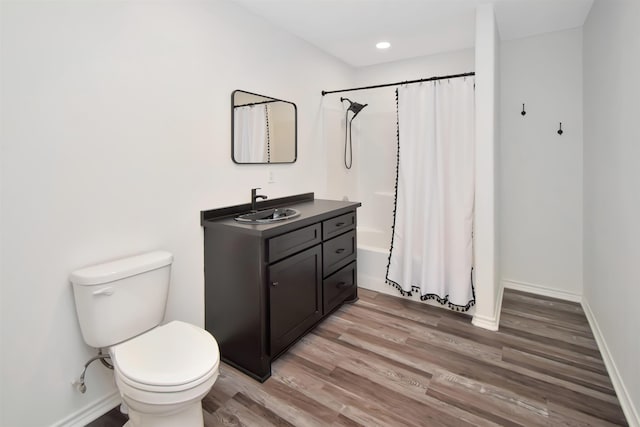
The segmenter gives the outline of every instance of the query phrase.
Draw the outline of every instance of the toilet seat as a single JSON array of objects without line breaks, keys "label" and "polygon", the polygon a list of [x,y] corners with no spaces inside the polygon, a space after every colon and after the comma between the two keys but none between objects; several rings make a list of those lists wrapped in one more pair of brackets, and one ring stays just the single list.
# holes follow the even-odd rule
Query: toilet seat
[{"label": "toilet seat", "polygon": [[217,342],[207,331],[185,322],[172,321],[111,348],[110,351],[117,379],[130,387],[141,391],[161,393],[172,393],[191,389],[217,376],[220,358]]}]

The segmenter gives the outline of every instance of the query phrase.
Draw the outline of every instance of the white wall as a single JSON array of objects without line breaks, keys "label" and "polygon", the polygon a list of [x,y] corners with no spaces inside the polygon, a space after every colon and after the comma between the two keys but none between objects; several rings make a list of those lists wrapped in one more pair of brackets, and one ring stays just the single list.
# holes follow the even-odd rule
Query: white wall
[{"label": "white wall", "polygon": [[630,425],[640,426],[640,376],[637,371],[640,357],[640,312],[637,307],[640,296],[640,281],[638,277],[638,263],[640,259],[640,169],[637,164],[640,157],[640,122],[639,118],[640,82],[640,37],[638,31],[638,18],[640,14],[640,1],[596,0],[584,26],[584,291],[583,304],[592,314],[596,329],[601,334],[605,360],[610,357],[609,371],[617,387],[618,395]]},{"label": "white wall", "polygon": [[499,248],[498,200],[500,195],[498,190],[499,158],[499,86],[498,81],[499,69],[500,41],[492,3],[478,6],[476,14],[476,41],[475,54],[476,86],[476,154],[475,171],[476,179],[474,225],[474,264],[476,300],[476,309],[473,321],[474,325],[493,330],[498,330],[502,288],[498,285],[500,267]]},{"label": "white wall", "polygon": [[[507,286],[528,286],[553,295],[579,300],[582,290],[582,28],[502,42],[501,55],[501,197],[500,210],[501,222],[502,278]],[[559,121],[563,123],[563,136],[557,134]],[[528,113],[521,116],[523,102]]]},{"label": "white wall", "polygon": [[[87,376],[88,393],[81,395],[69,385],[93,352],[82,342],[68,277],[71,270],[97,262],[160,247],[175,254],[167,317],[203,325],[203,240],[198,211],[248,201],[250,187],[263,187],[262,193],[273,197],[309,191],[324,192],[326,173],[320,159],[324,152],[320,135],[321,89],[353,85],[350,68],[228,2],[100,2],[46,1],[42,2],[2,2],[1,44],[2,135],[2,270],[1,285],[2,367],[1,426],[42,426],[81,419],[92,405],[115,392],[110,371],[93,364]],[[230,94],[238,88],[296,102],[298,107],[299,157],[294,165],[237,166],[230,159]],[[267,184],[268,171],[274,171],[276,184]]]},{"label": "white wall", "polygon": [[497,315],[498,325],[502,303],[503,287],[501,283],[500,278],[503,266],[501,240],[502,231],[501,227],[502,219],[500,207],[502,202],[502,189],[503,181],[501,170],[501,147],[503,143],[501,137],[501,87],[500,83],[502,78],[500,65],[501,61],[501,39],[497,22],[494,21],[493,42],[493,116],[493,171],[494,175],[493,196],[493,225],[494,235],[493,239],[494,251],[493,268],[494,266],[494,299],[495,303],[494,312]]}]

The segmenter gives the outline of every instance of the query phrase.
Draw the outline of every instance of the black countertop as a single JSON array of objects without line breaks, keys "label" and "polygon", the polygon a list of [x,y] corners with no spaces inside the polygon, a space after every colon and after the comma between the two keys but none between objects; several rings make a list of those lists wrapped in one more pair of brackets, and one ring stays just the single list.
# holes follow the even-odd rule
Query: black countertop
[{"label": "black countertop", "polygon": [[286,207],[298,210],[301,214],[295,218],[267,224],[248,224],[235,221],[234,216],[251,211],[250,203],[205,211],[201,211],[201,225],[206,228],[227,227],[232,227],[243,233],[259,235],[265,238],[284,233],[309,225],[352,211],[361,206],[360,202],[314,199],[314,193],[306,193],[298,195],[261,201],[257,203],[257,210],[278,207]]}]

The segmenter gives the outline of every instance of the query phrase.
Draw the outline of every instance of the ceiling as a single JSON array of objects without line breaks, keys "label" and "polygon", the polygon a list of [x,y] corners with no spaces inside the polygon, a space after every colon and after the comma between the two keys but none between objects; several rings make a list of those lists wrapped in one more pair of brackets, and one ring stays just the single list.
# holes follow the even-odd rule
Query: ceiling
[{"label": "ceiling", "polygon": [[[359,67],[473,47],[475,26],[475,8],[481,3],[494,3],[496,18],[501,38],[506,40],[578,27],[582,26],[594,0],[361,0],[235,0],[251,12],[265,19],[354,67]],[[391,42],[391,48],[384,51],[375,48],[375,44],[382,39]]]}]

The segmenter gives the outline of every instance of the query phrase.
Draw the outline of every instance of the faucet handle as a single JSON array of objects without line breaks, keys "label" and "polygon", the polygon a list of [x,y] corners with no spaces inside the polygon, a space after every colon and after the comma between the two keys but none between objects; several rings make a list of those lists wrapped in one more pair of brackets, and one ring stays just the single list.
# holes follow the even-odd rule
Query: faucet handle
[{"label": "faucet handle", "polygon": [[263,195],[258,195],[256,191],[262,188],[253,188],[251,191],[251,210],[256,212],[257,208],[257,204],[256,206],[257,199],[267,199],[267,196]]}]

